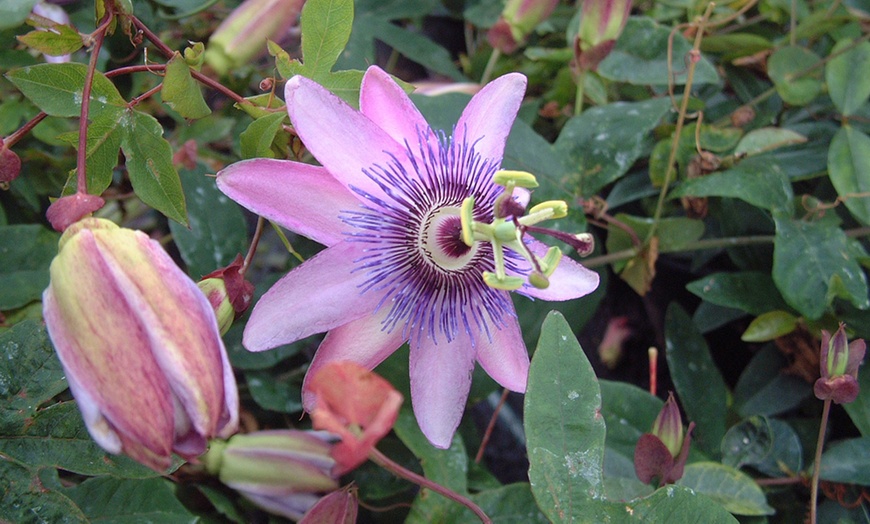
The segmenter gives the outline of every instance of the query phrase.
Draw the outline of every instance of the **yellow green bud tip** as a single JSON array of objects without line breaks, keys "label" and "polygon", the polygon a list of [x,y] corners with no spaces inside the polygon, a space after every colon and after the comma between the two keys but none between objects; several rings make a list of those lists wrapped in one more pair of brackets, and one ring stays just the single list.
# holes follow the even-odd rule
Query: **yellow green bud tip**
[{"label": "yellow green bud tip", "polygon": [[528,189],[532,189],[538,187],[539,184],[537,182],[535,176],[530,173],[522,171],[500,170],[493,175],[493,182],[498,185],[505,186],[511,185]]},{"label": "yellow green bud tip", "polygon": [[473,234],[473,219],[474,197],[469,197],[463,200],[460,210],[461,226],[461,234],[463,242],[470,247],[472,246],[474,241]]},{"label": "yellow green bud tip", "polygon": [[59,241],[59,250],[63,248],[67,241],[84,229],[92,230],[103,229],[119,229],[119,226],[112,222],[106,219],[90,217],[86,217],[70,225],[63,233]]},{"label": "yellow green bud tip", "polygon": [[567,203],[562,200],[550,200],[537,204],[530,209],[528,213],[533,214],[550,209],[553,213],[550,218],[557,219],[567,217],[568,208]]},{"label": "yellow green bud tip", "polygon": [[546,289],[549,285],[549,281],[547,277],[543,274],[538,272],[532,272],[528,278],[529,283],[533,286],[538,289]]},{"label": "yellow green bud tip", "polygon": [[546,254],[540,262],[545,277],[548,277],[552,275],[557,267],[563,255],[561,251],[558,247],[553,246],[549,248]]},{"label": "yellow green bud tip", "polygon": [[500,279],[496,274],[486,271],[484,271],[482,276],[485,283],[491,288],[509,291],[514,291],[522,287],[524,282],[523,278],[515,276],[506,276]]}]

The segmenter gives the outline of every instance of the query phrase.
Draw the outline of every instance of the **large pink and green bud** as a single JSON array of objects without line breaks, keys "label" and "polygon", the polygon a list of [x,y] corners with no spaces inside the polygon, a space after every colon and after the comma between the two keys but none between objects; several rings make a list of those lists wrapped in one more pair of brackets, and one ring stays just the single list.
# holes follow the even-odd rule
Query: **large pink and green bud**
[{"label": "large pink and green bud", "polygon": [[494,48],[504,53],[513,53],[517,48],[525,43],[526,39],[535,27],[547,19],[558,4],[558,0],[508,0],[498,21],[488,32],[487,37],[490,44]]},{"label": "large pink and green bud", "polygon": [[845,330],[845,324],[840,323],[839,328],[832,337],[829,332],[823,330],[820,355],[820,377],[814,385],[814,392],[817,398],[824,400],[832,400],[838,404],[853,402],[859,393],[859,385],[857,379],[858,370],[866,351],[866,345],[864,339],[858,339],[849,343]]},{"label": "large pink and green bud", "polygon": [[280,40],[297,21],[305,0],[244,0],[218,27],[208,41],[204,60],[222,75],[249,62],[265,52],[267,48],[267,40]]},{"label": "large pink and green bud", "polygon": [[575,59],[578,67],[583,70],[595,70],[600,62],[609,55],[624,28],[629,16],[632,5],[631,0],[583,0],[580,23],[575,41]]},{"label": "large pink and green bud", "polygon": [[234,489],[259,506],[267,511],[297,520],[316,503],[322,494],[339,488],[333,472],[336,463],[330,455],[333,447],[330,434],[323,432],[288,430],[272,430],[235,435],[227,441],[212,440],[208,453],[202,458],[207,471],[218,476],[222,483]]},{"label": "large pink and green bud", "polygon": [[90,434],[99,445],[111,453],[123,453],[160,472],[169,467],[172,452],[192,461],[206,451],[209,437],[229,437],[238,427],[238,393],[211,304],[193,281],[174,263],[159,244],[141,232],[124,229],[105,219],[86,218],[68,227],[59,241],[59,251],[50,268],[50,283],[43,295],[43,309],[46,325]]}]

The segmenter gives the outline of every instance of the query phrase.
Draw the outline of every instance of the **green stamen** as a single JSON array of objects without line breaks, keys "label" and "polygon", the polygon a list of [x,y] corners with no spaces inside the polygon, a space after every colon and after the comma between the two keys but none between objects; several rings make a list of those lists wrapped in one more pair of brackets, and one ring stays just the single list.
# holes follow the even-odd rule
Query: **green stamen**
[{"label": "green stamen", "polygon": [[538,187],[538,184],[534,175],[528,172],[520,171],[499,170],[494,174],[493,179],[494,183],[506,187],[510,185],[514,187],[520,187],[528,189],[532,189]]},{"label": "green stamen", "polygon": [[473,217],[474,197],[469,197],[463,200],[460,211],[461,223],[461,234],[463,242],[470,247],[472,246],[474,241],[473,228]]}]

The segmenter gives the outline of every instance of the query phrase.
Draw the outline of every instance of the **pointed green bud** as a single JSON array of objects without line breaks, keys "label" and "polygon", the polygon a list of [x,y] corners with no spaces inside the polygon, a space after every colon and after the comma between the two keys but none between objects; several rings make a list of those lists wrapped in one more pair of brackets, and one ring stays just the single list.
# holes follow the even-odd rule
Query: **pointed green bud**
[{"label": "pointed green bud", "polygon": [[670,452],[672,457],[676,458],[680,453],[683,443],[683,434],[684,434],[680,412],[672,392],[656,419],[653,426],[651,433],[660,439]]},{"label": "pointed green bud", "polygon": [[198,287],[204,293],[214,309],[221,335],[225,334],[231,326],[235,317],[235,312],[230,301],[226,285],[223,279],[219,278],[208,278],[197,283]]},{"label": "pointed green bud", "polygon": [[557,219],[567,217],[568,208],[567,203],[562,200],[552,200],[540,203],[532,207],[528,212],[530,215],[547,210],[552,210],[552,215],[548,218]]},{"label": "pointed green bud", "polygon": [[491,288],[512,291],[519,289],[524,283],[524,279],[516,276],[507,276],[500,278],[494,273],[493,273],[484,270],[483,275],[484,282]]},{"label": "pointed green bud", "polygon": [[493,181],[495,184],[507,187],[509,185],[529,189],[537,188],[539,184],[537,182],[535,176],[530,173],[522,171],[498,170],[493,177]]}]

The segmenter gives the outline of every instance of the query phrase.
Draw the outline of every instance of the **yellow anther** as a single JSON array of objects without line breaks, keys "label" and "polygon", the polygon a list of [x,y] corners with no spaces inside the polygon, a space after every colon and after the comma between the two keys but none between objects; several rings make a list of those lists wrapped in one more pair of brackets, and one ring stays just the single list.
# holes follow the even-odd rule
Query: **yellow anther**
[{"label": "yellow anther", "polygon": [[473,228],[473,219],[474,197],[469,197],[463,200],[460,210],[461,226],[461,236],[464,243],[470,247],[472,246],[474,241]]},{"label": "yellow anther", "polygon": [[568,208],[567,203],[562,200],[551,200],[549,201],[542,202],[532,207],[528,212],[529,216],[539,212],[547,210],[552,210],[553,215],[549,218],[557,219],[567,217]]},{"label": "yellow anther", "polygon": [[523,277],[513,276],[506,276],[500,279],[495,273],[484,271],[482,275],[485,283],[491,288],[512,291],[519,289],[523,285],[524,281]]},{"label": "yellow anther", "polygon": [[498,185],[505,186],[511,185],[528,189],[532,189],[538,187],[538,184],[534,175],[530,173],[522,171],[498,170],[493,177],[493,182]]}]

